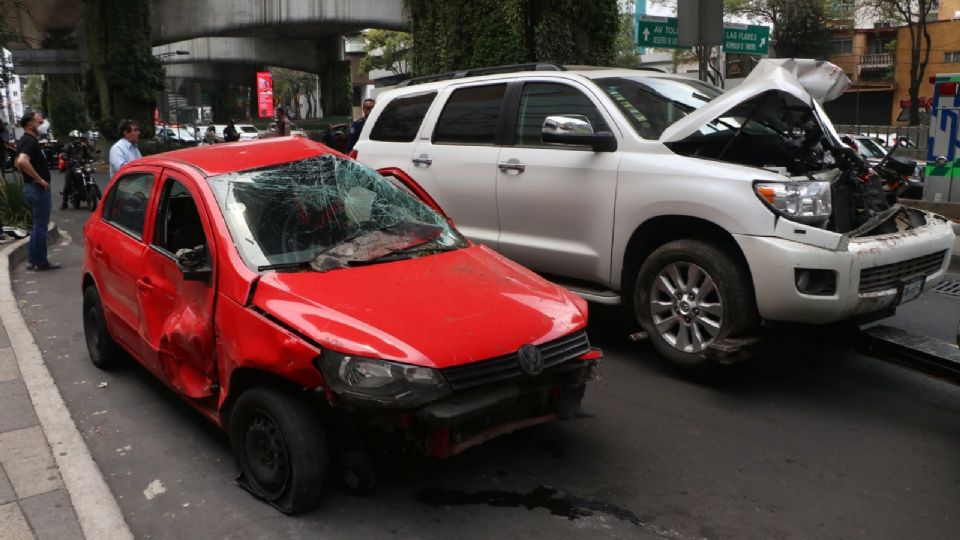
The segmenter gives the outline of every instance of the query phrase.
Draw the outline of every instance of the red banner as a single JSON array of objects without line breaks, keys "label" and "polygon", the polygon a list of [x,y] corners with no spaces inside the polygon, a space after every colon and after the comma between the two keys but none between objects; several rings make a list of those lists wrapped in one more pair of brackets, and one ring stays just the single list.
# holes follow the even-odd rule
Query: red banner
[{"label": "red banner", "polygon": [[269,72],[257,72],[257,92],[258,114],[259,118],[273,118],[273,111],[272,74]]}]

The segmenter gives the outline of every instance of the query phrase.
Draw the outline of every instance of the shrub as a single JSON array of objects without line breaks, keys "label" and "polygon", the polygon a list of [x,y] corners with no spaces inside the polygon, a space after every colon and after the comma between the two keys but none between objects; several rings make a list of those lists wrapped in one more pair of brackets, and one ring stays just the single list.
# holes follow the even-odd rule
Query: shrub
[{"label": "shrub", "polygon": [[24,193],[22,177],[18,171],[5,172],[6,182],[0,182],[0,221],[5,226],[14,226],[29,229],[32,221],[30,204],[28,202]]}]

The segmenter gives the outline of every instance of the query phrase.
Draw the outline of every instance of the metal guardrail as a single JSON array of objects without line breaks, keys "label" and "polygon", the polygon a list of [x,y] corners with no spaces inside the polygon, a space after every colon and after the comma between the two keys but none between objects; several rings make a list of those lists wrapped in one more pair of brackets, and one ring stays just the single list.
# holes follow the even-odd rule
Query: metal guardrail
[{"label": "metal guardrail", "polygon": [[897,155],[921,160],[925,159],[929,133],[929,126],[924,125],[916,126],[887,126],[836,124],[835,127],[838,133],[862,134],[875,138],[886,147],[892,147],[895,141],[902,141],[905,137],[911,144],[897,150]]}]

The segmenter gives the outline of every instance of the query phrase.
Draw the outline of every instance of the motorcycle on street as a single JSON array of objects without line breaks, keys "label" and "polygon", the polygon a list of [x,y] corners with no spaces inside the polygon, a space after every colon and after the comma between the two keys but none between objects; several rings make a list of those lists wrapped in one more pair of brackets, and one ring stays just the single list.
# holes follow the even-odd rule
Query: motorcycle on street
[{"label": "motorcycle on street", "polygon": [[85,202],[91,212],[95,209],[102,195],[93,175],[94,169],[92,160],[79,160],[67,159],[66,188],[68,198],[63,201],[65,207],[68,199],[74,209],[78,209]]}]

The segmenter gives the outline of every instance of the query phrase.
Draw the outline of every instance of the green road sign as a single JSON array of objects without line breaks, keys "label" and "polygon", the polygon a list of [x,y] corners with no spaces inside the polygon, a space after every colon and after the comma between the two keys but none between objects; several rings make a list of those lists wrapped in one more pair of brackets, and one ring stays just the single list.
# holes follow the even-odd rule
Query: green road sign
[{"label": "green road sign", "polygon": [[724,40],[723,47],[724,51],[732,53],[752,54],[759,55],[767,55],[769,51],[769,42],[770,28],[766,26],[750,25],[746,25],[734,23],[724,23]]},{"label": "green road sign", "polygon": [[[678,23],[675,17],[646,16],[637,17],[636,40],[638,48],[660,48],[687,49],[691,47],[678,44]],[[723,48],[725,52],[760,55],[768,55],[770,28],[766,26],[731,23],[724,23],[724,39]]]},{"label": "green road sign", "polygon": [[663,48],[689,48],[689,47],[677,45],[677,18],[671,17],[645,16],[641,16],[637,18],[637,29],[636,38],[638,47]]}]

